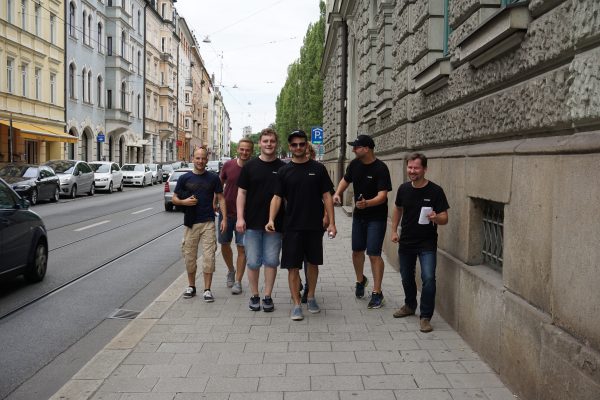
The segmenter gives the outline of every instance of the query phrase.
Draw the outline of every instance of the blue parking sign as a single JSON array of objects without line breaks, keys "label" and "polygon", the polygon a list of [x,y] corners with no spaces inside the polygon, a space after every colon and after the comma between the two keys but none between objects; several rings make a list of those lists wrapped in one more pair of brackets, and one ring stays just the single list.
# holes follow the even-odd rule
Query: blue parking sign
[{"label": "blue parking sign", "polygon": [[323,128],[319,126],[317,126],[311,128],[311,142],[314,144],[322,144],[323,142]]}]

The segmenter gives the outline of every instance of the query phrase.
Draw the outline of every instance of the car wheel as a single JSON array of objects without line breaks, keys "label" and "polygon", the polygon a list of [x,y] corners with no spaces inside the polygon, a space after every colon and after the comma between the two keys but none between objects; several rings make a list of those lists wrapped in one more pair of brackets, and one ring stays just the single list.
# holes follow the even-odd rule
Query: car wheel
[{"label": "car wheel", "polygon": [[94,196],[95,192],[95,186],[92,182],[90,189],[89,193],[88,191],[88,196]]},{"label": "car wheel", "polygon": [[38,193],[36,188],[33,188],[29,199],[31,205],[36,205],[38,201]]},{"label": "car wheel", "polygon": [[118,189],[119,192],[122,192],[123,190],[123,182],[122,180]]},{"label": "car wheel", "polygon": [[36,245],[34,253],[29,265],[27,271],[25,275],[26,280],[33,283],[42,281],[46,273],[48,256],[47,245],[44,241],[40,240]]},{"label": "car wheel", "polygon": [[71,199],[75,199],[77,195],[77,185],[75,184],[74,183],[71,189],[71,191],[69,195],[69,196]]},{"label": "car wheel", "polygon": [[164,206],[165,207],[165,211],[173,211],[173,204],[171,203],[165,203]]},{"label": "car wheel", "polygon": [[113,184],[111,181],[109,184],[108,193],[111,194],[113,193]]},{"label": "car wheel", "polygon": [[151,178],[150,181],[150,186],[153,186],[155,182],[154,183],[154,178]]},{"label": "car wheel", "polygon": [[146,185],[146,180],[144,177],[141,185],[141,188],[144,188]]},{"label": "car wheel", "polygon": [[52,198],[51,199],[52,202],[58,202],[58,201],[60,197],[60,192],[59,187],[56,187],[54,191],[54,194]]}]

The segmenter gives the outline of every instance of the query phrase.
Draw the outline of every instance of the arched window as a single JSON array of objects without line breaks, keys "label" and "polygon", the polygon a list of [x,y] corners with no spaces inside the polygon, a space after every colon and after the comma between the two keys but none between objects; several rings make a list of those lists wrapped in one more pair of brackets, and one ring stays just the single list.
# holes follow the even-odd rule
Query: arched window
[{"label": "arched window", "polygon": [[90,15],[88,17],[88,45],[89,45],[93,47],[93,44],[91,36],[92,36],[92,27],[91,29],[92,23],[92,17],[91,12]]},{"label": "arched window", "polygon": [[69,92],[69,96],[71,99],[75,99],[75,66],[72,62],[69,66],[69,89],[68,87]]},{"label": "arched window", "polygon": [[138,10],[137,15],[137,29],[138,33],[141,33],[141,12],[142,11]]},{"label": "arched window", "polygon": [[75,4],[72,2],[70,2],[69,9],[69,34],[73,37],[75,37]]},{"label": "arched window", "polygon": [[137,117],[140,118],[141,118],[141,95],[138,94],[137,99]]},{"label": "arched window", "polygon": [[124,81],[121,86],[121,107],[122,111],[126,111],[126,105],[127,91],[126,84]]},{"label": "arched window", "polygon": [[141,75],[142,71],[141,60],[141,51],[138,51],[137,55],[137,59],[138,73],[139,74]]},{"label": "arched window", "polygon": [[124,30],[121,33],[121,56],[124,58],[126,58],[126,34]]},{"label": "arched window", "polygon": [[88,97],[87,99],[88,103],[92,103],[92,91],[91,86],[92,74],[91,70],[89,71],[88,72],[87,83],[88,87],[87,92]]},{"label": "arched window", "polygon": [[98,107],[102,107],[102,101],[103,85],[103,81],[101,76],[98,76],[97,81],[97,103]]},{"label": "arched window", "polygon": [[103,52],[102,46],[103,42],[102,37],[103,39],[103,31],[102,33],[103,28],[102,23],[99,22],[98,25],[97,33],[98,37],[97,39],[98,45],[98,50],[99,52]]},{"label": "arched window", "polygon": [[85,102],[86,100],[86,82],[87,74],[85,68],[82,71],[81,77],[82,79],[82,101]]},{"label": "arched window", "polygon": [[82,17],[82,27],[83,43],[86,44],[87,44],[87,25],[86,27],[87,21],[87,15],[85,10],[83,10]]}]

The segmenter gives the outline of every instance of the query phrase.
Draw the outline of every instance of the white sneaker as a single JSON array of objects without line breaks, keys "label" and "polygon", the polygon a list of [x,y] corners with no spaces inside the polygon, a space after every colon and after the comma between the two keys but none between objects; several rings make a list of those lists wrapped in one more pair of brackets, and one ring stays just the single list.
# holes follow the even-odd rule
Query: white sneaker
[{"label": "white sneaker", "polygon": [[205,302],[214,302],[214,298],[210,289],[208,289],[204,291],[203,298]]},{"label": "white sneaker", "polygon": [[237,294],[241,294],[242,292],[242,287],[241,282],[235,282],[233,285],[231,290],[232,294],[236,295]]},{"label": "white sneaker", "polygon": [[228,271],[226,280],[226,284],[228,288],[231,288],[234,284],[235,280],[235,276],[236,272],[235,269],[231,271]]}]

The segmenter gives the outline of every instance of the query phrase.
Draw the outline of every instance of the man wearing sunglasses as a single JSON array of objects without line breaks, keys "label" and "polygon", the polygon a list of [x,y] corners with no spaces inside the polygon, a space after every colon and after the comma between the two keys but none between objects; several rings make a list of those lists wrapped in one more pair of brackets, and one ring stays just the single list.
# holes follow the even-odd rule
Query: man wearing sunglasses
[{"label": "man wearing sunglasses", "polygon": [[375,157],[374,152],[375,143],[370,136],[361,134],[353,141],[347,143],[352,147],[355,154],[355,159],[351,161],[347,168],[344,176],[340,181],[333,198],[335,203],[340,203],[342,194],[352,182],[354,191],[355,208],[353,212],[352,233],[352,259],[356,277],[355,295],[358,299],[363,297],[368,281],[364,274],[365,250],[369,257],[373,278],[373,290],[368,305],[368,309],[376,309],[382,307],[384,300],[381,286],[384,272],[384,262],[381,256],[382,246],[386,231],[388,210],[387,201],[387,193],[392,190],[390,175],[387,166],[380,160]]},{"label": "man wearing sunglasses", "polygon": [[308,312],[317,313],[321,311],[315,297],[315,292],[318,275],[318,266],[323,264],[323,217],[325,209],[330,218],[327,229],[329,237],[333,238],[336,234],[335,220],[332,197],[330,192],[334,187],[325,167],[322,164],[307,157],[307,134],[299,129],[288,135],[289,150],[292,154],[292,161],[278,171],[278,183],[270,206],[269,221],[265,227],[267,231],[271,232],[277,229],[275,218],[282,204],[282,199],[286,201],[282,250],[281,268],[288,269],[288,282],[293,303],[291,314],[291,319],[297,321],[304,319],[301,304],[301,297],[298,290],[300,283],[300,277],[299,273],[305,259],[308,265],[307,276],[308,291],[307,300]]}]

